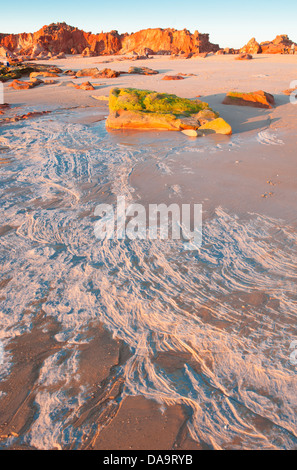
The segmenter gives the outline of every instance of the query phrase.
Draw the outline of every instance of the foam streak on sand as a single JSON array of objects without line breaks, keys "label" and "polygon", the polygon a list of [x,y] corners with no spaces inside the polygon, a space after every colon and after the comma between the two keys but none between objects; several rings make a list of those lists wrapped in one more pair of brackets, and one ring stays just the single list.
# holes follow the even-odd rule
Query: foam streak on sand
[{"label": "foam streak on sand", "polygon": [[[124,390],[111,405],[100,405],[100,425],[104,426],[125,394],[140,394],[164,404],[183,403],[189,412],[188,425],[192,438],[213,448],[295,448],[297,443],[296,424],[296,371],[289,361],[289,346],[296,334],[297,233],[282,221],[254,214],[242,219],[219,207],[203,226],[203,245],[200,251],[184,252],[182,241],[97,240],[94,235],[93,211],[97,203],[122,195],[132,202],[141,197],[128,179],[132,170],[141,161],[153,158],[166,179],[168,171],[166,157],[169,153],[144,141],[135,147],[107,135],[103,123],[92,127],[49,120],[43,117],[25,124],[5,127],[4,134],[14,151],[14,161],[1,169],[2,204],[1,215],[6,225],[17,228],[0,237],[3,277],[10,280],[0,292],[5,298],[1,315],[2,341],[8,351],[11,339],[30,330],[40,307],[46,316],[60,322],[61,328],[55,337],[63,348],[45,359],[34,386],[37,411],[32,423],[21,438],[23,443],[39,448],[82,447],[82,437],[96,432],[98,423],[94,422],[94,413],[84,413],[88,402],[88,385],[80,382],[80,358],[78,346],[85,341],[84,336],[91,321],[100,321],[117,337],[129,345],[133,356],[119,366],[107,383],[108,388],[121,376]],[[186,359],[180,366],[170,367],[159,359],[161,352],[168,356],[176,352]],[[73,383],[79,384],[77,394],[71,393]],[[76,419],[81,419],[79,428],[73,425]],[[109,417],[102,423],[103,410]],[[6,444],[12,444],[14,438],[10,437]],[[176,145],[172,152],[182,150]]]},{"label": "foam streak on sand", "polygon": [[271,133],[269,130],[265,130],[258,133],[257,139],[261,144],[268,145],[284,145],[284,142],[280,139],[277,138],[275,134]]}]

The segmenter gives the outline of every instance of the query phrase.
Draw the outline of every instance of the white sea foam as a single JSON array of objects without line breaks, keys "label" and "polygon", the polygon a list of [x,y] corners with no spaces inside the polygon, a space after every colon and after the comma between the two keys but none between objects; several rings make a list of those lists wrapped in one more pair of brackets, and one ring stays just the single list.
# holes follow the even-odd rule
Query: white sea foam
[{"label": "white sea foam", "polygon": [[[38,410],[32,425],[23,438],[25,442],[42,449],[63,447],[70,437],[78,442],[85,427],[92,427],[92,423],[84,423],[79,432],[73,429],[71,419],[79,414],[80,407],[86,398],[85,389],[76,397],[69,396],[71,378],[75,378],[79,368],[79,356],[75,346],[91,320],[99,319],[115,336],[128,343],[133,355],[123,367],[124,381],[124,394],[140,394],[164,404],[184,403],[191,412],[188,427],[193,438],[204,442],[215,448],[237,447],[250,448],[296,448],[296,374],[289,360],[289,346],[295,338],[297,259],[296,249],[297,231],[280,221],[253,214],[242,220],[218,207],[214,217],[205,222],[203,229],[203,245],[200,250],[184,252],[182,240],[97,240],[94,234],[94,221],[89,215],[99,201],[109,181],[113,195],[122,195],[131,201],[137,196],[128,179],[133,167],[152,153],[152,147],[120,146],[110,141],[102,124],[92,127],[68,123],[39,120],[5,129],[5,137],[14,148],[15,162],[0,171],[3,202],[0,214],[6,225],[19,227],[0,238],[3,278],[12,278],[2,291],[6,296],[2,304],[1,327],[6,340],[31,329],[36,310],[30,306],[32,301],[47,297],[42,306],[44,312],[61,323],[62,330],[56,338],[67,343],[63,348],[69,352],[67,361],[61,363],[59,354],[53,354],[43,364],[37,384],[36,406]],[[186,362],[181,370],[170,372],[154,359],[158,352],[190,353],[195,365]],[[250,304],[243,309],[240,295],[248,293],[264,293],[268,300],[265,305]],[[155,157],[160,169],[164,168],[164,156],[157,147]],[[257,424],[262,417],[266,424],[261,428]],[[53,384],[61,384],[56,391]]]},{"label": "white sea foam", "polygon": [[257,139],[260,144],[267,145],[284,145],[284,141],[278,138],[276,134],[271,132],[270,130],[264,130],[260,132],[259,132],[257,136]]}]

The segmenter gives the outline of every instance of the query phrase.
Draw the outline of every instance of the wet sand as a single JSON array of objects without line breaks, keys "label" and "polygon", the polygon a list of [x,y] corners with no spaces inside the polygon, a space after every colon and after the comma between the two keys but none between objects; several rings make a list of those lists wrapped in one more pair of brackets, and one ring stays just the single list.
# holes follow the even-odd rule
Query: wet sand
[{"label": "wet sand", "polygon": [[[116,86],[152,89],[162,92],[175,93],[180,96],[190,98],[196,97],[207,102],[230,124],[237,139],[230,155],[226,152],[200,159],[195,164],[195,179],[198,173],[197,194],[192,193],[193,183],[190,176],[185,174],[183,184],[190,187],[193,199],[202,201],[207,209],[208,203],[213,208],[219,204],[245,211],[263,211],[269,215],[287,215],[294,220],[294,207],[290,208],[294,200],[296,188],[295,173],[291,171],[295,161],[295,131],[297,116],[297,107],[291,104],[288,96],[282,93],[296,77],[297,56],[289,55],[264,55],[260,54],[250,61],[236,61],[234,55],[218,56],[185,60],[154,56],[152,59],[140,61],[118,61],[116,56],[100,58],[83,58],[76,56],[57,61],[55,64],[63,70],[78,70],[82,68],[95,67],[101,68],[108,67],[126,72],[131,65],[150,67],[161,72],[157,75],[147,76],[126,74],[114,79],[95,79],[84,77],[72,80],[79,84],[89,79],[96,86],[96,91],[85,91],[59,85],[70,80],[69,76],[60,75],[58,84],[39,87],[35,89],[22,91],[12,90],[5,84],[5,98],[13,107],[12,113],[20,113],[23,106],[35,109],[63,111],[69,108],[68,122],[94,123],[106,118],[108,114],[107,102],[93,99],[93,96],[108,96],[110,89]],[[275,95],[276,106],[270,110],[236,106],[226,106],[222,104],[225,93],[231,90],[247,92],[260,89]],[[157,181],[153,166],[149,168],[150,162],[146,162],[144,167],[140,165],[132,176],[132,181],[146,194],[146,184],[150,190],[152,177],[157,187],[151,192],[163,198],[162,182]],[[129,144],[134,145],[149,133],[121,131],[112,132],[117,136],[121,135]],[[161,81],[165,74],[173,75],[180,72],[194,74],[180,81]],[[225,135],[206,138],[218,147],[231,139]],[[180,142],[191,145],[192,138],[180,135]],[[190,152],[186,152],[182,157],[185,166],[192,156]],[[249,136],[255,136],[262,145],[258,146],[252,139],[248,141]],[[151,140],[160,135],[158,131],[151,134]],[[265,200],[258,200],[261,195]],[[189,193],[185,196],[189,201]]]},{"label": "wet sand", "polygon": [[[1,126],[0,144],[10,149],[2,158],[5,209],[0,231],[3,250],[3,275],[0,279],[3,330],[1,338],[5,351],[0,392],[0,446],[4,449],[184,449],[297,448],[296,420],[294,416],[296,381],[295,370],[288,360],[290,343],[296,335],[296,192],[296,136],[297,110],[282,93],[296,77],[297,56],[261,56],[246,62],[235,61],[233,56],[215,56],[186,60],[155,57],[145,61],[116,61],[112,58],[67,58],[54,64],[65,70],[98,66],[127,71],[130,65],[148,66],[161,72],[155,76],[123,75],[115,79],[93,80],[89,77],[77,79],[77,83],[89,80],[98,88],[91,92],[51,84],[24,91],[11,90],[5,83],[5,101],[13,106],[7,116],[35,111],[52,111],[46,117],[33,119],[22,131],[22,122]],[[178,258],[173,247],[138,245],[114,247],[104,246],[98,256],[87,226],[94,222],[94,206],[100,202],[114,202],[116,195],[125,193],[146,206],[151,203],[202,203],[206,226],[204,256]],[[112,132],[107,137],[103,121],[109,112],[105,101],[96,101],[91,95],[107,95],[113,86],[126,86],[167,92],[190,98],[200,95],[233,126],[233,137],[215,136],[193,139],[175,132]],[[230,90],[253,91],[260,89],[275,94],[276,108],[266,110],[222,105],[224,94]],[[179,81],[161,81],[163,76],[180,72],[197,74]],[[107,155],[105,160],[99,160],[100,151]],[[60,76],[59,81],[68,81],[69,77]],[[220,265],[221,256],[227,264]]]}]

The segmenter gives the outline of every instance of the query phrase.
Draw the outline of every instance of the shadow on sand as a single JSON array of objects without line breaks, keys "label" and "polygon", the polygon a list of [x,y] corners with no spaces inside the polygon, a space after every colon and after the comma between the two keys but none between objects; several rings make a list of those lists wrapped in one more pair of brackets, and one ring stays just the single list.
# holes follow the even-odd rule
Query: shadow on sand
[{"label": "shadow on sand", "polygon": [[225,119],[231,126],[233,130],[233,134],[265,129],[275,122],[280,120],[280,118],[272,118],[273,109],[288,104],[289,100],[287,95],[274,95],[275,99],[275,106],[271,109],[258,108],[247,106],[229,105],[225,105],[222,103],[226,95],[225,93],[203,96],[199,99],[208,103],[214,110],[219,112],[221,117]]}]

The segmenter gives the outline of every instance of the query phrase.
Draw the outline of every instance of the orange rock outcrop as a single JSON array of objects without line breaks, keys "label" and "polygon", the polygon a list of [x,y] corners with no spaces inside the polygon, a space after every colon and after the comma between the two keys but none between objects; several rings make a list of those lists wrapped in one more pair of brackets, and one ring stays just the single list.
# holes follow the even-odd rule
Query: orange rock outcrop
[{"label": "orange rock outcrop", "polygon": [[52,57],[62,53],[69,54],[75,53],[87,55],[97,55],[122,54],[135,52],[139,54],[148,52],[152,54],[163,53],[184,53],[186,54],[215,51],[219,49],[218,45],[210,43],[208,34],[202,34],[197,31],[193,34],[185,29],[180,31],[173,29],[162,29],[160,28],[143,30],[132,34],[120,34],[116,31],[105,33],[93,34],[68,25],[65,23],[58,23],[45,26],[35,33],[5,34],[0,34],[0,46],[6,47],[8,51],[23,55],[37,56],[48,54]]},{"label": "orange rock outcrop", "polygon": [[122,40],[122,47],[121,52],[122,54],[133,52],[145,53],[145,49],[149,49],[151,53],[155,54],[160,53],[169,53],[178,54],[182,53],[189,54],[193,53],[214,52],[220,49],[218,45],[210,43],[208,34],[202,34],[196,31],[192,34],[187,29],[181,30],[156,28],[154,29],[145,29],[129,35],[125,35]]},{"label": "orange rock outcrop", "polygon": [[[209,35],[197,32],[192,33],[186,29],[181,30],[156,28],[145,29],[134,33],[119,34],[117,30],[95,34],[70,26],[65,23],[54,23],[43,27],[35,33],[6,34],[0,34],[0,56],[4,51],[9,57],[11,53],[25,56],[47,58],[63,58],[63,54],[81,54],[88,56],[134,53],[136,55],[161,54],[183,55],[189,57],[220,51],[219,45],[211,43],[209,39]],[[260,53],[287,53],[293,43],[286,35],[279,35],[272,41],[267,41],[260,44],[253,37],[239,52],[253,54]],[[221,50],[223,54],[226,50]]]},{"label": "orange rock outcrop", "polygon": [[275,103],[274,96],[262,90],[248,93],[234,92],[228,92],[223,101],[223,104],[228,105],[250,106],[253,107],[271,109]]},{"label": "orange rock outcrop", "polygon": [[289,39],[287,35],[278,35],[274,40],[270,41],[266,41],[259,44],[253,37],[244,47],[243,46],[240,50],[241,53],[258,54],[258,53],[271,54],[282,54],[289,53],[292,45],[293,44],[297,45],[296,43]]}]

